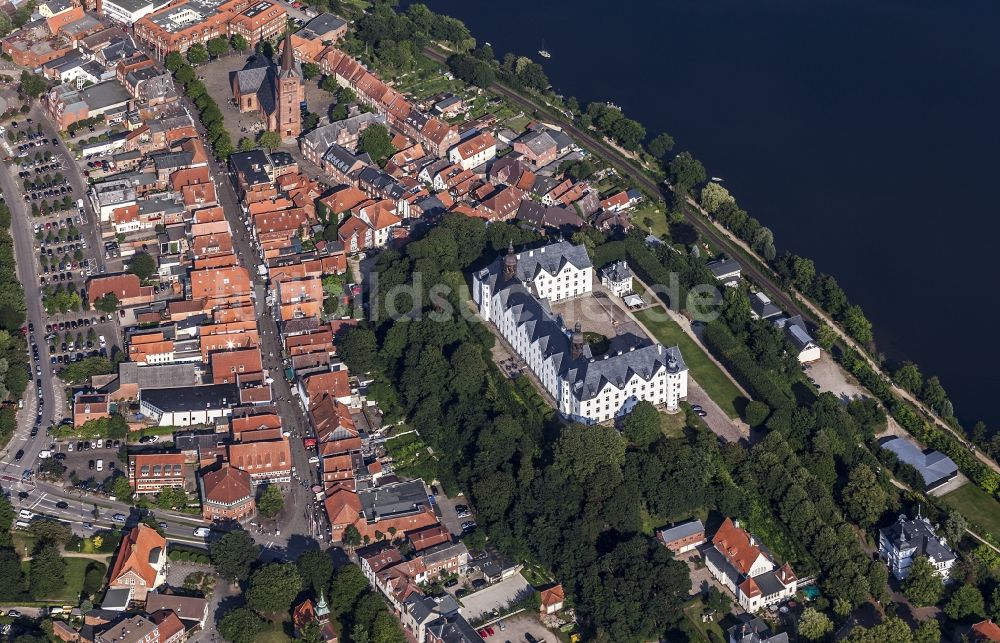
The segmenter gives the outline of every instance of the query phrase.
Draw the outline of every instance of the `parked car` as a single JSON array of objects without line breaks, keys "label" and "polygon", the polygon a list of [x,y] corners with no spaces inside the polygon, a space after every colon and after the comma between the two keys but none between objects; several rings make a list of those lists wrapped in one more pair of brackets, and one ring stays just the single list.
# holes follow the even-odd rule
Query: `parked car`
[{"label": "parked car", "polygon": [[114,522],[123,523],[127,520],[125,515],[120,513],[117,513],[112,516],[112,519]]}]

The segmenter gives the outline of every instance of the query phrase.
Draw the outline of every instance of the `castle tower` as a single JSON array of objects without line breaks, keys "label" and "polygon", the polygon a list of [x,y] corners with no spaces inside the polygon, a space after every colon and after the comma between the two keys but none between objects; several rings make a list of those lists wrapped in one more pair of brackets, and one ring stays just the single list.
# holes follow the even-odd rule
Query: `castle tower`
[{"label": "castle tower", "polygon": [[503,272],[504,278],[507,282],[515,278],[517,266],[517,258],[514,252],[512,241],[510,242],[507,254],[504,258],[504,263]]},{"label": "castle tower", "polygon": [[281,65],[276,83],[277,131],[284,139],[297,138],[301,131],[301,104],[304,99],[304,88],[302,76],[295,63],[290,31],[286,31],[281,58]]}]

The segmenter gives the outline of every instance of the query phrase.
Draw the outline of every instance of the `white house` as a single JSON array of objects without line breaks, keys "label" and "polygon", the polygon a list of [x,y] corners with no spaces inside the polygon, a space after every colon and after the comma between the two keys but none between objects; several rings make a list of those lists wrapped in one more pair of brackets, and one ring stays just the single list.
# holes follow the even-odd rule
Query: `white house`
[{"label": "white house", "polygon": [[788,563],[779,567],[765,550],[758,544],[753,535],[740,527],[739,522],[727,517],[713,537],[711,545],[703,550],[706,566],[715,578],[733,593],[741,607],[748,612],[754,612],[794,596],[798,587],[798,580]]},{"label": "white house", "polygon": [[800,314],[789,318],[782,318],[775,320],[774,325],[783,331],[797,352],[796,356],[800,363],[810,363],[821,358],[821,349],[807,332],[805,323]]},{"label": "white house", "polygon": [[614,294],[619,297],[623,297],[633,291],[632,281],[633,275],[626,261],[620,260],[609,265],[601,271],[601,283]]},{"label": "white house", "polygon": [[950,576],[950,572],[956,560],[956,555],[948,546],[946,540],[935,533],[935,529],[925,517],[910,519],[901,514],[895,524],[879,530],[879,554],[886,561],[891,573],[899,580],[906,579],[914,559],[924,555],[946,581]]},{"label": "white house", "polygon": [[131,25],[143,17],[151,13],[155,10],[168,3],[164,0],[155,2],[151,0],[104,0],[101,4],[101,10],[105,16],[116,22],[126,25]]},{"label": "white house", "polygon": [[490,132],[482,132],[458,144],[449,151],[448,157],[450,161],[459,165],[466,171],[480,166],[496,157],[496,140]]},{"label": "white house", "polygon": [[474,297],[482,317],[490,321],[529,367],[557,404],[557,408],[564,417],[586,423],[607,421],[629,412],[638,401],[647,401],[673,412],[687,395],[687,368],[677,347],[667,347],[630,334],[614,338],[605,354],[595,357],[586,343],[579,322],[572,332],[550,310],[549,303],[592,291],[592,265],[584,247],[563,241],[517,254],[510,248],[507,255],[474,275]]},{"label": "white house", "polygon": [[184,426],[213,424],[216,419],[231,416],[232,408],[239,403],[238,389],[235,384],[215,384],[211,385],[169,388],[148,388],[139,390],[140,412],[160,426]]},{"label": "white house", "polygon": [[724,259],[708,262],[706,266],[712,273],[716,280],[730,287],[736,287],[739,283],[741,275],[741,266],[737,261],[730,259]]}]

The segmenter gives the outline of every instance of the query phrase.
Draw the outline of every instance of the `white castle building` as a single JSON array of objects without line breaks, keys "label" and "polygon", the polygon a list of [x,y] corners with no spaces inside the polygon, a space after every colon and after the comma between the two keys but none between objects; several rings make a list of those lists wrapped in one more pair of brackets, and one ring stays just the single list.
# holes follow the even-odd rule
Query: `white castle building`
[{"label": "white castle building", "polygon": [[560,413],[570,419],[586,423],[603,422],[629,412],[638,401],[647,401],[673,412],[687,395],[687,368],[678,347],[667,347],[630,334],[614,337],[605,355],[594,358],[578,323],[572,332],[566,328],[561,317],[553,315],[548,303],[592,292],[593,267],[585,248],[561,241],[537,249],[514,253],[512,246],[507,254],[473,276],[473,295],[483,319],[492,322],[511,346],[526,363],[554,400]]}]

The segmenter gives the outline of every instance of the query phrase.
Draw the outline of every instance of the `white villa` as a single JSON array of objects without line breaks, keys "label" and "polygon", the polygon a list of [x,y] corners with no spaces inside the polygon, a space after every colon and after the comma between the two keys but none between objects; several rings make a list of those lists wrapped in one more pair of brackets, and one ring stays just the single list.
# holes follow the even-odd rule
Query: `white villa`
[{"label": "white villa", "polygon": [[926,518],[919,516],[913,520],[901,514],[895,523],[879,531],[879,554],[886,562],[892,574],[898,579],[905,579],[909,573],[909,569],[916,557],[925,556],[945,581],[949,578],[951,569],[957,559],[955,553],[949,548],[945,539],[936,535],[934,528]]}]

